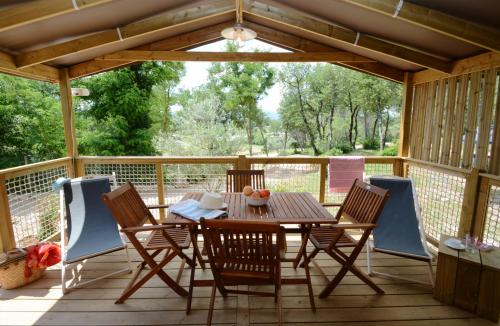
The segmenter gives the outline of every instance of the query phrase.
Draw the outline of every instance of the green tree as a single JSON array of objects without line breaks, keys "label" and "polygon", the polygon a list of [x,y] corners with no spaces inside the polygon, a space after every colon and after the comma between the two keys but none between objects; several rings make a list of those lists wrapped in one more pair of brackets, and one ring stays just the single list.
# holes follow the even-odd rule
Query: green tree
[{"label": "green tree", "polygon": [[239,151],[244,143],[244,137],[239,129],[231,121],[225,121],[224,113],[218,98],[206,87],[203,86],[199,88],[183,94],[182,108],[172,116],[172,119],[174,128],[172,132],[166,133],[161,131],[157,137],[155,143],[162,153],[176,155],[206,155],[210,156],[225,155],[233,155]]},{"label": "green tree", "polygon": [[172,63],[145,62],[141,64],[113,71],[88,78],[79,83],[90,90],[90,96],[82,99],[79,106],[79,111],[81,115],[79,139],[79,149],[81,153],[95,155],[151,155],[156,153],[153,143],[153,138],[151,112],[151,96],[154,86],[169,80],[178,80],[182,70],[178,68],[178,64]]},{"label": "green tree", "polygon": [[[225,113],[225,118],[229,121],[233,122],[238,128],[245,128],[250,155],[252,155],[252,145],[254,141],[254,129],[259,128],[262,132],[265,116],[261,110],[257,106],[258,101],[274,83],[274,71],[267,63],[247,63],[232,62],[228,63],[216,63],[212,64],[209,70],[209,79],[210,87],[219,98]],[[237,52],[237,46],[233,43],[227,42],[226,52]]]},{"label": "green tree", "polygon": [[15,166],[57,158],[65,156],[64,132],[57,85],[4,75],[0,75],[0,168]]}]

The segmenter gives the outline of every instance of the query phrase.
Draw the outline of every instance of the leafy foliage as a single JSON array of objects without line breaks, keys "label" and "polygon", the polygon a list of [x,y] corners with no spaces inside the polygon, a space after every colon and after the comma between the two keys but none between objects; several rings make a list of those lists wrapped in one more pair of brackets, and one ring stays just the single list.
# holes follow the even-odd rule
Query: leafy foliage
[{"label": "leafy foliage", "polygon": [[64,134],[61,111],[58,96],[58,89],[56,85],[3,75],[0,75],[0,168],[3,168],[62,157],[66,155],[65,151]]},{"label": "leafy foliage", "polygon": [[[87,87],[90,91],[90,96],[82,100],[79,107],[80,119],[79,149],[82,154],[99,155],[152,155],[157,153],[153,145],[153,133],[151,129],[153,125],[151,110],[151,96],[155,85],[163,85],[171,83],[170,87],[179,82],[180,77],[184,70],[182,65],[178,63],[167,63],[147,62],[141,64],[113,71],[88,78],[81,82],[82,86]],[[167,119],[171,102],[163,103],[163,112],[158,119]]]}]

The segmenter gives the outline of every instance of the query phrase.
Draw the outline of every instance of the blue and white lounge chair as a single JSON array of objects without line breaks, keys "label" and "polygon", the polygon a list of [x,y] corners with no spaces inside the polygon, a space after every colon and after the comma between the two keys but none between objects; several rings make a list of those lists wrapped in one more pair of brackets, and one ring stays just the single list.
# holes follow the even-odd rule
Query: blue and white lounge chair
[{"label": "blue and white lounge chair", "polygon": [[[373,233],[373,245],[368,240],[367,247],[368,273],[373,276],[377,276],[433,285],[434,285],[434,276],[432,268],[432,255],[428,252],[416,191],[411,179],[396,177],[370,177],[370,183],[378,187],[389,190],[390,196],[378,220],[378,224]],[[374,251],[427,262],[429,270],[430,283],[417,280],[413,280],[394,275],[376,272],[371,269],[371,259],[370,255],[372,250]]]},{"label": "blue and white lounge chair", "polygon": [[[110,181],[106,176],[90,179],[78,179],[63,181],[59,179],[56,183],[63,184],[60,190],[61,196],[60,202],[61,208],[61,247],[63,256],[62,263],[62,288],[64,293],[71,289],[80,288],[102,279],[126,273],[131,272],[131,263],[126,243],[122,240],[115,220],[102,200],[101,195],[110,191]],[[77,277],[73,277],[71,284],[66,287],[66,269],[69,265],[112,252],[125,249],[129,267],[118,271],[113,272],[85,282],[76,282]],[[67,245],[64,240],[66,239],[65,216],[64,211],[66,211],[67,223]]]}]

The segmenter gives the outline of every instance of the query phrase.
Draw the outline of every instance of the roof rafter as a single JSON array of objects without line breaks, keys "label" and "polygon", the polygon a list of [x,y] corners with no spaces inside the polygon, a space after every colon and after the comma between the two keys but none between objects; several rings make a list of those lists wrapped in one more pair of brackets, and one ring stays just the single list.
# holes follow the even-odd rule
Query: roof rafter
[{"label": "roof rafter", "polygon": [[59,77],[58,73],[58,69],[51,66],[40,64],[35,65],[21,69],[18,69],[15,64],[13,57],[9,54],[0,51],[0,72],[6,73],[12,75],[24,77],[32,79],[54,82],[58,81]]},{"label": "roof rafter", "polygon": [[230,0],[213,0],[197,2],[168,11],[161,14],[128,24],[117,29],[103,31],[71,40],[66,42],[19,54],[14,58],[18,67],[25,67],[59,58],[63,56],[93,48],[125,39],[136,37],[146,34],[171,28],[196,21],[203,20],[230,12],[234,11],[234,3]]},{"label": "roof rafter", "polygon": [[70,12],[85,8],[110,2],[112,0],[75,0],[74,5],[72,1],[64,0],[39,0],[37,1],[31,1],[12,6],[2,10],[2,18],[0,21],[0,32],[38,21],[46,19]]},{"label": "roof rafter", "polygon": [[397,8],[400,2],[399,0],[341,0],[343,1],[369,10],[378,12],[422,27],[448,36],[463,41],[494,51],[500,51],[500,31],[490,28],[456,17],[406,1],[398,12]]},{"label": "roof rafter", "polygon": [[[150,44],[133,48],[133,50],[162,50],[166,51],[171,50],[185,50],[185,49],[199,46],[208,42],[216,41],[221,39],[220,31],[225,28],[232,25],[232,22],[227,22],[214,25],[201,29],[167,38]],[[118,60],[114,61],[110,60],[96,60],[94,59],[71,66],[69,70],[69,74],[72,79],[90,75],[97,73],[132,64],[137,61],[126,61]]]},{"label": "roof rafter", "polygon": [[[254,23],[246,22],[245,24],[257,32],[257,38],[262,41],[293,51],[308,52],[321,52],[338,51],[338,49],[293,35]],[[400,83],[404,81],[404,73],[403,71],[384,64],[379,62],[345,62],[341,63],[337,62],[336,64],[351,69],[359,71]]]},{"label": "roof rafter", "polygon": [[292,29],[299,29],[311,33],[325,37],[356,45],[360,47],[394,57],[428,68],[448,73],[451,69],[451,62],[437,58],[437,57],[421,51],[415,50],[365,34],[361,34],[356,32],[305,14],[293,8],[281,4],[278,6],[271,5],[257,1],[245,0],[244,13],[251,17],[252,15],[284,25]]},{"label": "roof rafter", "polygon": [[372,62],[374,60],[344,51],[326,52],[230,52],[201,52],[171,51],[126,50],[116,52],[112,54],[105,55],[100,59],[107,60],[144,61],[196,61],[219,62]]}]

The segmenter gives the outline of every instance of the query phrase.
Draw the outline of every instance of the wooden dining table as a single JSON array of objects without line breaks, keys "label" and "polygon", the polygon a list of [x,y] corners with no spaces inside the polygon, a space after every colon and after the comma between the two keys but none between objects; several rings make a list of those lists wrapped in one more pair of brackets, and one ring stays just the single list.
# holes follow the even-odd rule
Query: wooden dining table
[{"label": "wooden dining table", "polygon": [[[295,269],[303,258],[305,277],[289,277],[281,279],[281,284],[300,284],[307,285],[311,307],[315,311],[315,306],[312,286],[307,257],[307,244],[311,229],[314,224],[336,223],[335,218],[309,193],[285,192],[273,193],[265,206],[256,207],[248,205],[248,198],[241,193],[222,193],[223,200],[227,205],[227,215],[221,218],[232,220],[251,221],[264,221],[277,222],[281,225],[286,227],[286,233],[297,232],[301,234],[301,246],[295,258],[287,258],[283,255],[280,262],[292,262]],[[198,246],[198,236],[200,232],[199,222],[188,219],[176,214],[169,212],[164,223],[180,225],[184,225],[190,228],[193,245],[193,259],[197,259],[204,270],[206,261],[204,260]],[[193,268],[190,281],[193,287],[212,285],[212,281],[203,279],[195,280]],[[185,195],[181,200],[194,199],[199,201],[204,194],[200,192],[193,192]],[[293,228],[293,224],[299,226]]]},{"label": "wooden dining table", "polygon": [[[301,246],[295,258],[282,260],[293,262],[296,268],[305,253],[310,229],[313,224],[336,223],[335,219],[310,193],[304,192],[279,192],[272,194],[267,205],[257,207],[248,205],[248,198],[241,193],[222,193],[223,200],[227,205],[227,215],[221,218],[233,220],[256,221],[268,221],[277,222],[281,225],[287,225],[286,232],[289,233],[294,232],[302,234]],[[169,212],[164,223],[190,226],[193,234],[193,243],[195,250],[199,253],[198,247],[197,249],[198,222],[188,219],[176,214]],[[194,199],[199,201],[204,194],[201,192],[192,192],[185,195],[181,200]],[[201,266],[204,268],[204,261],[198,253]],[[297,225],[297,228],[290,228],[291,225]]]}]

